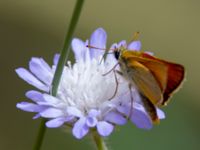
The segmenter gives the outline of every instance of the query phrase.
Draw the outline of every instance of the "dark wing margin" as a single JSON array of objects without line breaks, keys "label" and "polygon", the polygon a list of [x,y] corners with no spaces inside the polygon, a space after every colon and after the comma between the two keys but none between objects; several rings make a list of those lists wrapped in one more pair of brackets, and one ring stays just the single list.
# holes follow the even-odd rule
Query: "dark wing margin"
[{"label": "dark wing margin", "polygon": [[184,67],[182,65],[169,63],[168,66],[168,76],[167,85],[163,95],[163,101],[162,105],[166,105],[172,95],[181,84],[184,78],[185,74]]}]

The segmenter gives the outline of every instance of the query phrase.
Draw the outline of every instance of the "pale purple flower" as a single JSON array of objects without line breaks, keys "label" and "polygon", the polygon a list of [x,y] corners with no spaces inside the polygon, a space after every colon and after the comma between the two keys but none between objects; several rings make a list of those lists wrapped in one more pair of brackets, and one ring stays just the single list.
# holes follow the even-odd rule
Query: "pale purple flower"
[{"label": "pale purple flower", "polygon": [[[40,90],[33,90],[26,92],[26,97],[32,100],[34,102],[21,102],[17,104],[17,108],[30,112],[35,112],[36,114],[33,118],[35,119],[40,117],[47,118],[46,126],[50,128],[56,128],[67,124],[71,126],[73,135],[78,139],[84,137],[92,129],[96,129],[101,136],[107,136],[111,134],[116,125],[124,125],[127,121],[127,117],[131,109],[132,111],[130,119],[138,128],[150,129],[152,126],[151,120],[140,101],[140,96],[136,89],[133,87],[131,92],[129,90],[127,81],[120,76],[116,76],[119,83],[117,90],[117,94],[110,100],[116,89],[116,83],[113,72],[106,75],[102,75],[111,70],[116,63],[116,60],[113,55],[107,55],[107,59],[102,61],[103,51],[86,47],[88,43],[93,46],[100,48],[106,48],[106,43],[107,37],[106,32],[101,28],[94,31],[89,40],[83,41],[77,38],[73,39],[72,43],[72,47],[75,57],[76,62],[72,65],[68,62],[64,69],[56,97],[51,95],[51,84],[59,57],[58,53],[54,56],[53,65],[49,66],[42,58],[33,57],[29,63],[29,70],[22,68],[16,69],[17,74],[25,81]],[[140,41],[135,41],[126,46],[126,41],[123,41],[117,44],[113,44],[111,48],[123,45],[133,50],[140,50],[141,45]],[[164,118],[164,113],[158,109],[159,118]],[[130,93],[134,96],[134,104],[131,105]]]}]

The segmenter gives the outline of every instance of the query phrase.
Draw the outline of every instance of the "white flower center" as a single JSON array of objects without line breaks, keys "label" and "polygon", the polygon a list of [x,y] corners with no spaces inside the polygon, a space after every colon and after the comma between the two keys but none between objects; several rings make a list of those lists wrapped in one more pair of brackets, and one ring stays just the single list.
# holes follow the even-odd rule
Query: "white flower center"
[{"label": "white flower center", "polygon": [[116,88],[116,83],[114,75],[114,73],[112,72],[106,75],[102,75],[108,72],[115,64],[109,63],[111,64],[105,64],[104,62],[98,63],[100,62],[95,59],[89,61],[83,62],[85,61],[80,61],[71,66],[69,62],[69,67],[65,67],[60,86],[59,85],[58,96],[63,102],[63,103],[66,107],[70,106],[74,106],[83,112],[88,112],[88,110],[92,109],[96,109],[100,108],[103,103],[107,101],[114,95]]}]

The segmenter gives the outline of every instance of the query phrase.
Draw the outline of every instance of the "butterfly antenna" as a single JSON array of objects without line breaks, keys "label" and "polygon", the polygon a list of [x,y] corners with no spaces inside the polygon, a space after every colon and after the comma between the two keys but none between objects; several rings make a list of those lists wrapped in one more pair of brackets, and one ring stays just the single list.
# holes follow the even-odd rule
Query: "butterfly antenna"
[{"label": "butterfly antenna", "polygon": [[85,47],[92,48],[100,50],[109,51],[110,50],[115,51],[115,49],[111,49],[101,48],[89,45],[85,45],[87,46]]},{"label": "butterfly antenna", "polygon": [[89,45],[86,45],[86,47],[96,49],[105,51],[105,52],[102,57],[100,61],[100,65],[104,59],[105,59],[107,54],[113,54],[113,52],[107,52],[110,50],[115,51],[115,49],[111,49],[101,48]]},{"label": "butterfly antenna", "polygon": [[133,41],[135,41],[139,39],[140,32],[138,31],[134,33],[133,36]]}]

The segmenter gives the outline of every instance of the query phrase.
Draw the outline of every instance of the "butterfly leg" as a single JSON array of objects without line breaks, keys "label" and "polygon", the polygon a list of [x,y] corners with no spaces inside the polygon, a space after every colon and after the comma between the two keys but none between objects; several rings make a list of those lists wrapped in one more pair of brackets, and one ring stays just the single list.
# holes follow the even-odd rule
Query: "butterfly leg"
[{"label": "butterfly leg", "polygon": [[114,65],[115,66],[111,68],[113,69],[111,69],[107,72],[103,74],[103,76],[108,75],[110,73],[112,72],[110,71],[116,71],[114,69],[116,68],[119,63],[118,63]]},{"label": "butterfly leg", "polygon": [[[112,97],[108,99],[110,100],[116,96],[118,88],[119,82],[118,82],[116,73],[117,73],[122,76],[124,74],[122,72],[118,70],[113,70],[114,75],[115,79],[116,85],[115,91]],[[118,64],[115,65],[115,66],[116,67]],[[112,68],[114,69],[114,67]]]},{"label": "butterfly leg", "polygon": [[[131,106],[128,117],[127,116],[128,120],[131,116],[133,111],[133,104],[134,98],[131,91],[132,85],[130,84],[128,85],[130,94],[131,102]],[[120,71],[119,70],[115,70],[115,72],[122,76],[123,76],[123,73]]]},{"label": "butterfly leg", "polygon": [[116,87],[114,93],[112,97],[107,100],[110,100],[112,99],[116,96],[118,88],[118,84],[119,84],[117,79],[116,70],[113,70],[114,75],[115,79]]},{"label": "butterfly leg", "polygon": [[130,83],[129,85],[129,89],[131,101],[131,107],[129,112],[128,119],[131,117],[133,110],[133,101],[134,99],[131,91],[131,87],[132,87]]}]

